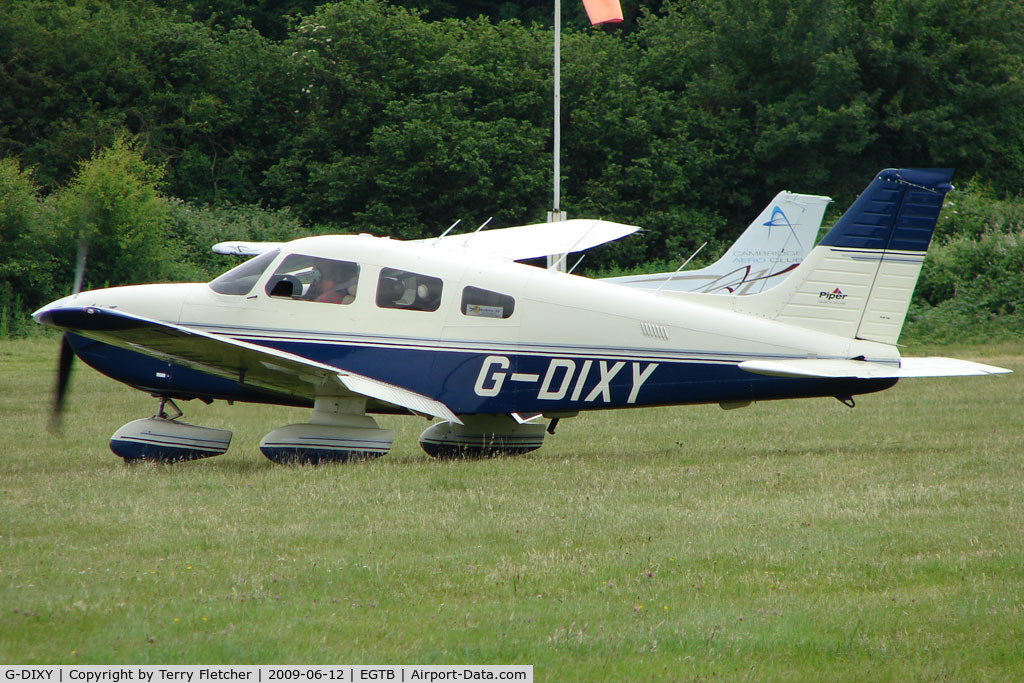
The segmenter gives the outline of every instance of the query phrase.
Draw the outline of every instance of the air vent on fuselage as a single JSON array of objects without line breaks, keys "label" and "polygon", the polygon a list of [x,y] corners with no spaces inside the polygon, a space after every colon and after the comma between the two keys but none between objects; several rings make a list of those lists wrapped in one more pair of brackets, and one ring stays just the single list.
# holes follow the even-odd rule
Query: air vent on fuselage
[{"label": "air vent on fuselage", "polygon": [[641,330],[644,336],[667,341],[669,338],[668,330],[665,326],[653,323],[641,322]]}]

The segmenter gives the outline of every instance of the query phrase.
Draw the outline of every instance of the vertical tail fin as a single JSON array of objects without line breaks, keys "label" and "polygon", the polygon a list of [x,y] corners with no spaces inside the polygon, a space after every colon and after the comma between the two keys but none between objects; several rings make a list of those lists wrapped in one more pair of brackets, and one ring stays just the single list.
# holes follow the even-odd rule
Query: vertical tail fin
[{"label": "vertical tail fin", "polygon": [[[711,272],[733,273],[733,279],[740,279],[739,285],[727,283],[728,276],[719,275],[718,286],[705,287],[702,291],[721,293],[735,293],[752,294],[768,290],[784,278],[785,274],[797,266],[813,248],[826,208],[831,199],[825,196],[797,194],[783,191],[779,193],[747,229],[716,263],[706,269]],[[745,281],[735,276],[742,271]]]},{"label": "vertical tail fin", "polygon": [[881,171],[799,267],[781,284],[768,292],[734,299],[732,309],[771,318],[798,326],[848,337],[896,344],[946,192],[951,189],[952,169],[888,169]]},{"label": "vertical tail fin", "polygon": [[612,277],[605,280],[629,287],[684,292],[698,292],[722,294],[752,294],[768,290],[785,280],[787,274],[803,260],[813,247],[827,205],[832,199],[824,196],[799,194],[782,191],[769,203],[718,261],[711,265],[700,269],[669,273],[662,273]]}]

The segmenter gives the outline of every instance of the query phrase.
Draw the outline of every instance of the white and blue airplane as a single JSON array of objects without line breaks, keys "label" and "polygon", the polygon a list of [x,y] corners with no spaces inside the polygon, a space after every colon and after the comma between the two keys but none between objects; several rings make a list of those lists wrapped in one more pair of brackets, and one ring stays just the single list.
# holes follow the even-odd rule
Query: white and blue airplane
[{"label": "white and blue airplane", "polygon": [[746,229],[721,258],[711,265],[700,269],[672,272],[611,277],[603,280],[626,286],[645,289],[743,295],[763,292],[784,281],[788,273],[799,265],[814,245],[830,198],[825,196],[800,194],[782,190],[765,208]]},{"label": "white and blue airplane", "polygon": [[51,303],[33,314],[37,321],[64,330],[58,386],[58,406],[74,354],[103,374],[160,398],[158,414],[126,424],[111,437],[111,449],[126,460],[186,460],[222,454],[230,442],[231,432],[186,424],[165,409],[179,399],[240,401],[312,407],[310,422],[276,428],[264,437],[259,448],[271,461],[312,463],[378,456],[389,451],[395,434],[378,426],[370,413],[404,413],[439,419],[420,435],[421,448],[436,458],[524,453],[538,448],[557,421],[588,410],[716,403],[726,409],[783,398],[834,397],[852,406],[854,396],[886,389],[908,377],[999,374],[1008,370],[973,362],[944,358],[901,358],[896,343],[953,171],[945,169],[890,169],[881,171],[806,259],[771,290],[743,296],[639,289],[520,264],[514,260],[579,250],[635,231],[636,227],[601,221],[573,221],[413,242],[362,235],[308,237],[281,244],[252,246],[262,253],[208,283],[139,285],[82,292]]}]

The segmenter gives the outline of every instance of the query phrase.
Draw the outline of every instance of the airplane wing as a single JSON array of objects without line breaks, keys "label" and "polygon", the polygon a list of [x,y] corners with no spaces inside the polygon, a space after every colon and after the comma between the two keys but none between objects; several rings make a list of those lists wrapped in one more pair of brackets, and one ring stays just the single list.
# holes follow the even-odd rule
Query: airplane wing
[{"label": "airplane wing", "polygon": [[[564,221],[520,226],[424,239],[415,242],[449,250],[472,254],[486,254],[503,257],[515,261],[552,255],[582,251],[636,233],[641,227],[594,219],[574,219]],[[240,256],[255,256],[283,245],[279,242],[226,241],[215,244],[212,248],[213,253]]]},{"label": "airplane wing", "polygon": [[486,254],[503,257],[515,261],[552,255],[583,251],[637,232],[641,227],[594,219],[572,219],[563,221],[505,228],[419,240],[423,244],[432,244],[437,247],[458,252]]},{"label": "airplane wing", "polygon": [[212,248],[213,252],[218,254],[238,256],[255,256],[282,246],[282,242],[258,242],[236,241],[228,241],[215,244]]},{"label": "airplane wing", "polygon": [[316,362],[297,355],[189,328],[108,309],[89,307],[69,307],[47,311],[42,321],[75,334],[222,377],[235,380],[244,385],[292,398],[313,399],[318,394],[367,397],[423,414],[462,423],[446,405],[431,398],[396,385],[329,365]]},{"label": "airplane wing", "polygon": [[739,363],[738,368],[751,373],[772,376],[802,378],[839,378],[874,379],[924,377],[939,377],[1002,374],[1013,372],[1007,369],[975,362],[941,357],[902,358],[899,365],[848,359],[795,359],[746,361]]}]

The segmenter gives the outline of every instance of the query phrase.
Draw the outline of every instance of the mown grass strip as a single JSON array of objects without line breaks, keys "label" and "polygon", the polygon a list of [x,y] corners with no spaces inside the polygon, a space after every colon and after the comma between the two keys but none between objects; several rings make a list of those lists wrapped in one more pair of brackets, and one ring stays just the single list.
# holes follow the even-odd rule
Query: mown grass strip
[{"label": "mown grass strip", "polygon": [[256,447],[261,435],[275,426],[307,419],[305,411],[267,407],[186,404],[188,421],[236,430],[235,442],[223,457],[175,466],[126,466],[107,450],[106,439],[121,423],[152,413],[156,401],[79,366],[72,381],[62,440],[45,433],[56,343],[35,341],[0,343],[0,663],[206,663],[233,662],[366,663],[532,663],[540,680],[736,677],[816,679],[910,678],[1003,679],[1024,676],[1024,597],[1022,415],[1024,348],[1007,346],[940,351],[1013,368],[1010,376],[906,381],[888,392],[862,397],[853,411],[830,399],[765,403],[728,413],[714,406],[593,413],[563,422],[541,450],[527,456],[471,462],[433,462],[419,451],[415,439],[427,422],[413,418],[381,418],[398,432],[394,452],[380,460],[341,466],[281,467],[261,458]]}]

